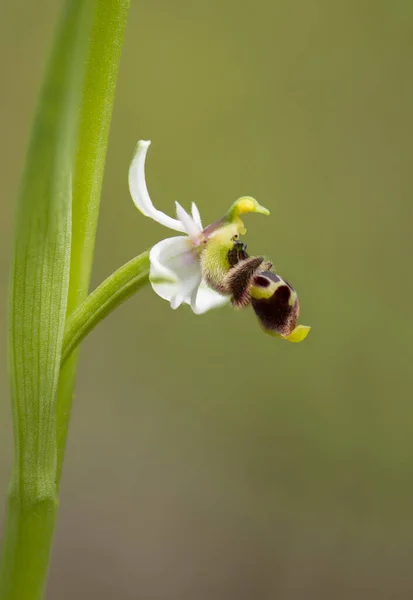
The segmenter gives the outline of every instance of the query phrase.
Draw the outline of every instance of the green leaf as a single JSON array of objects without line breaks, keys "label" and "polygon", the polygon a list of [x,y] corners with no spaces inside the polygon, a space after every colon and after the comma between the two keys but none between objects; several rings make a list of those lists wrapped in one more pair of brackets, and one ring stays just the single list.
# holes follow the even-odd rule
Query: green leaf
[{"label": "green leaf", "polygon": [[56,479],[57,448],[56,443],[56,396],[68,294],[71,248],[71,222],[73,158],[78,126],[78,112],[84,73],[83,67],[90,30],[90,13],[93,3],[80,0],[68,0],[45,77],[45,82],[35,119],[19,196],[9,295],[9,370],[15,439],[15,461],[10,489],[3,558],[0,573],[0,599],[36,599],[41,597],[47,568],[57,506]]},{"label": "green leaf", "polygon": [[77,54],[78,44],[78,20],[84,17],[82,7],[83,1],[72,2],[50,65],[36,118],[19,200],[10,286],[9,311],[10,382],[16,429],[19,485],[37,489],[54,483],[54,465],[49,448],[54,446],[54,404],[60,364],[60,357],[68,294],[71,244],[71,220],[73,156],[77,127],[77,117],[82,81],[81,57]]},{"label": "green leaf", "polygon": [[[83,302],[88,295],[100,201],[102,183],[119,63],[130,0],[96,0],[81,110],[81,118],[73,193],[73,219],[72,252],[68,306],[69,315]],[[77,362],[77,352],[75,352],[63,367],[59,381],[57,409],[58,463],[57,470],[57,481],[60,482],[75,382]]]}]

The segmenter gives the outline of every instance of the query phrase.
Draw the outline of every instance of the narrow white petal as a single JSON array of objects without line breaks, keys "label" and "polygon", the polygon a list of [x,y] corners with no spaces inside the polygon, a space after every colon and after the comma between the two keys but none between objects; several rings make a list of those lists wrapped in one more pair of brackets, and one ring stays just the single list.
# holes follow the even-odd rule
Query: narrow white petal
[{"label": "narrow white petal", "polygon": [[180,236],[166,239],[160,242],[153,247],[150,252],[150,281],[153,288],[156,293],[163,298],[171,302],[171,307],[176,308],[184,302],[190,305],[190,299],[193,292],[199,285],[201,278],[201,272],[199,262],[197,258],[193,253],[193,247],[189,238],[185,236]]},{"label": "narrow white petal", "polygon": [[195,222],[202,231],[203,229],[202,222],[200,214],[196,204],[194,203],[192,203],[192,217]]},{"label": "narrow white petal", "polygon": [[175,202],[176,206],[176,210],[177,216],[179,220],[182,224],[185,229],[185,231],[192,240],[196,241],[199,237],[202,232],[202,230],[195,221],[185,210],[178,202]]},{"label": "narrow white petal", "polygon": [[170,217],[155,208],[150,198],[147,188],[145,177],[145,161],[148,148],[151,142],[141,140],[136,147],[129,171],[129,187],[132,198],[137,208],[146,216],[171,229],[181,232],[186,231],[182,223],[178,220]]},{"label": "narrow white petal", "polygon": [[202,314],[212,309],[221,307],[229,303],[231,297],[227,296],[224,296],[209,288],[203,280],[196,291],[195,289],[191,298],[191,308],[195,314]]}]

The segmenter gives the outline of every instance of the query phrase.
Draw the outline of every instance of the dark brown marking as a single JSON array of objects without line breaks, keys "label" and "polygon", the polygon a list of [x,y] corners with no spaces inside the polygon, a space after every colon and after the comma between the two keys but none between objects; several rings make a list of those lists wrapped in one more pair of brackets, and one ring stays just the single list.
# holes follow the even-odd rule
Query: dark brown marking
[{"label": "dark brown marking", "polygon": [[291,289],[286,285],[282,285],[277,288],[272,296],[267,299],[251,299],[252,306],[263,327],[267,330],[283,335],[288,335],[295,327],[298,317],[299,306],[297,299],[292,307],[289,303],[291,295]]},{"label": "dark brown marking", "polygon": [[295,290],[292,285],[288,283],[285,279],[283,279],[284,283],[292,290],[295,291]]},{"label": "dark brown marking", "polygon": [[243,242],[239,241],[235,241],[233,248],[229,251],[227,255],[228,261],[231,267],[235,266],[240,262],[247,259],[249,257],[246,251],[247,246]]},{"label": "dark brown marking", "polygon": [[260,274],[255,277],[254,280],[254,284],[265,288],[269,286],[271,282],[277,283],[281,281],[281,278],[277,275],[276,274],[266,270],[264,271],[260,271]]},{"label": "dark brown marking", "polygon": [[261,274],[262,275],[255,276],[254,279],[254,285],[264,288],[265,288],[269,287],[271,282],[268,276]]}]

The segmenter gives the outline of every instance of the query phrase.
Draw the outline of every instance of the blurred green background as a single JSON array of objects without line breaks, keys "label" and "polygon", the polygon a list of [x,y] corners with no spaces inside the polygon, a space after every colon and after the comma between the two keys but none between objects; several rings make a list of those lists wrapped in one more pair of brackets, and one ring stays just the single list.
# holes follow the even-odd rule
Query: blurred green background
[{"label": "blurred green background", "polygon": [[[106,320],[83,345],[61,497],[61,507],[48,590],[49,599],[201,600],[410,599],[413,593],[413,429],[411,344],[413,329],[411,312],[413,81],[413,7],[409,2],[305,0],[212,0],[208,3],[185,0],[132,0],[111,132],[93,277],[94,285],[127,260],[169,233],[137,212],[129,196],[126,174],[135,143],[140,138],[152,140],[147,166],[148,187],[157,206],[172,214],[174,199],[188,207],[196,200],[205,223],[218,218],[239,195],[251,194],[271,210],[271,217],[247,216],[249,252],[271,256],[278,271],[298,289],[301,303],[301,322],[314,328],[303,345],[286,344],[261,333],[252,310],[236,313],[228,308],[197,317],[185,306],[175,312],[148,287]],[[54,0],[21,0],[0,6],[0,104],[2,207],[0,246],[0,395],[0,511],[3,516],[12,458],[12,438],[6,367],[6,292],[15,199],[37,93],[60,4]]]}]

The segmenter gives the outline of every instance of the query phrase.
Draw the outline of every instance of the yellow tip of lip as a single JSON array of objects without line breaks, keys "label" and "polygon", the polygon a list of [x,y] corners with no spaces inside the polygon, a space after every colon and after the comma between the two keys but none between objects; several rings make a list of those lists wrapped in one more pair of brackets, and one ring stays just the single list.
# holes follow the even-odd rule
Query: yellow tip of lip
[{"label": "yellow tip of lip", "polygon": [[311,328],[310,326],[298,325],[289,335],[284,338],[285,339],[291,342],[293,342],[297,343],[303,341],[307,336]]}]

